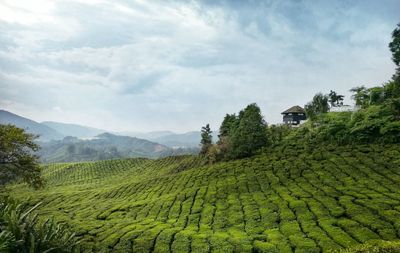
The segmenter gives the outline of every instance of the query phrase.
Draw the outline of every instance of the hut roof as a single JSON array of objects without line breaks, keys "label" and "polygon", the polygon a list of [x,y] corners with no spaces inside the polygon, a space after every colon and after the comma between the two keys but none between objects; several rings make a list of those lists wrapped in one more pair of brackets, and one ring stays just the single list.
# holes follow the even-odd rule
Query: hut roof
[{"label": "hut roof", "polygon": [[281,114],[294,113],[305,113],[304,109],[302,107],[295,105],[297,106],[294,106],[288,109],[281,113]]}]

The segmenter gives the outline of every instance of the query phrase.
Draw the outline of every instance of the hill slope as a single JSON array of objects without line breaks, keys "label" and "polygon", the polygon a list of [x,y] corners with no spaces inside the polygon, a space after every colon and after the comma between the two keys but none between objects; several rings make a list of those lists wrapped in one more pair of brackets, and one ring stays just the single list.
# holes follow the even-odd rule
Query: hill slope
[{"label": "hill slope", "polygon": [[37,152],[40,157],[42,162],[65,162],[88,161],[133,157],[140,157],[155,158],[159,157],[187,152],[191,150],[173,150],[173,149],[157,143],[142,139],[132,137],[115,135],[108,133],[103,133],[92,139],[87,140],[83,140],[73,137],[67,137],[62,140],[43,143],[41,143],[41,149]]},{"label": "hill slope", "polygon": [[82,245],[85,252],[325,252],[357,245],[374,239],[395,240],[400,238],[400,145],[368,145],[364,146],[325,147],[306,150],[289,146],[268,150],[264,155],[204,167],[200,158],[193,156],[170,157],[156,160],[132,159],[66,164],[45,165],[43,172],[49,186],[44,190],[33,192],[27,188],[16,186],[11,189],[11,195],[24,200],[29,196],[31,204],[42,201],[40,212],[43,216],[54,216],[60,221],[66,222],[85,239]]},{"label": "hill slope", "polygon": [[151,140],[164,145],[171,147],[199,147],[199,144],[201,140],[201,132],[197,131],[191,131],[193,132],[189,132],[181,134],[170,134],[154,138],[150,138]]},{"label": "hill slope", "polygon": [[[121,134],[130,136],[138,138],[145,139],[156,142],[169,147],[174,147],[174,148],[178,147],[185,148],[198,148],[201,138],[201,131],[194,131],[183,133],[176,133],[169,131],[156,131],[154,132],[141,133],[137,132],[122,132]],[[215,138],[218,134],[214,134]]]},{"label": "hill slope", "polygon": [[21,128],[26,129],[29,133],[38,134],[40,135],[40,140],[45,141],[62,139],[64,136],[60,133],[50,127],[41,124],[32,120],[25,118],[4,110],[0,110],[0,124],[11,124]]},{"label": "hill slope", "polygon": [[72,136],[80,138],[90,138],[105,132],[107,132],[106,130],[98,129],[90,127],[74,124],[63,123],[50,121],[45,121],[40,124],[45,125],[51,128],[64,135],[65,136]]}]

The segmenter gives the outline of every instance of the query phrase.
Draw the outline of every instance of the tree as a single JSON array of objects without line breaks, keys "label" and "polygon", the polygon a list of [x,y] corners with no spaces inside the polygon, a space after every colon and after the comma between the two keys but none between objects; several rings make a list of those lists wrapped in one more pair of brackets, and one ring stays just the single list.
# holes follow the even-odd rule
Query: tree
[{"label": "tree", "polygon": [[374,105],[383,104],[384,102],[385,97],[384,88],[382,87],[376,86],[378,87],[373,87],[368,89],[368,93],[369,97],[368,105]]},{"label": "tree", "polygon": [[261,114],[261,109],[254,103],[247,106],[244,110],[240,111],[238,119],[238,123],[237,127],[233,131],[230,140],[229,154],[231,158],[239,158],[254,155],[256,151],[263,147],[267,145],[266,124]]},{"label": "tree", "polygon": [[321,93],[317,93],[313,98],[313,100],[305,105],[305,110],[307,117],[311,119],[315,119],[318,115],[325,113],[327,113],[329,110],[329,103],[328,105],[329,96]]},{"label": "tree", "polygon": [[363,86],[359,86],[361,87],[355,87],[351,89],[350,90],[350,91],[355,93],[352,97],[355,101],[356,105],[362,108],[366,108],[371,105],[377,105],[382,104],[384,103],[386,98],[391,96],[392,93],[397,91],[388,88],[388,89],[384,88],[387,86],[379,87],[380,86],[369,88],[368,89]]},{"label": "tree", "polygon": [[328,96],[329,98],[329,102],[332,108],[333,107],[338,107],[343,106],[344,95],[340,95],[336,93],[337,92],[331,90]]},{"label": "tree", "polygon": [[225,137],[227,137],[231,136],[232,131],[237,127],[238,120],[236,115],[234,114],[226,114],[222,123],[219,129],[219,133],[220,133],[218,136],[220,140],[224,138]]},{"label": "tree", "polygon": [[393,99],[400,98],[400,82],[390,81],[384,85],[384,99]]},{"label": "tree", "polygon": [[201,149],[200,154],[207,154],[207,153],[209,149],[212,145],[212,136],[211,134],[212,132],[208,123],[205,127],[202,127],[201,132],[201,145],[202,145]]},{"label": "tree", "polygon": [[356,100],[355,101],[356,106],[365,107],[368,105],[369,97],[368,91],[366,87],[364,86],[358,86],[360,87],[355,87],[351,89],[350,88],[350,92],[353,92],[352,99]]},{"label": "tree", "polygon": [[397,81],[395,82],[400,82],[400,22],[392,33],[392,40],[389,44],[390,51],[392,52],[392,59],[396,66],[397,66],[396,71],[396,72],[393,77],[393,80]]},{"label": "tree", "polygon": [[24,129],[18,128],[12,125],[0,125],[0,185],[1,185],[22,179],[22,180],[35,188],[43,187],[43,181],[40,175],[40,169],[37,156],[32,153],[38,150],[39,146],[34,141],[38,136],[32,134],[26,133]]}]

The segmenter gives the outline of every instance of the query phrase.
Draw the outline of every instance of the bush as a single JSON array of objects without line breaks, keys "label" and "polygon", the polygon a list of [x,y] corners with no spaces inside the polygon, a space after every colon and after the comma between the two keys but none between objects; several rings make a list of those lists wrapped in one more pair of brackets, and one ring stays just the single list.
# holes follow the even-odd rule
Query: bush
[{"label": "bush", "polygon": [[279,252],[277,248],[272,244],[267,242],[259,241],[255,240],[253,244],[254,246],[254,252],[259,253],[277,253]]},{"label": "bush", "polygon": [[40,204],[40,203],[30,208],[22,204],[19,204],[9,200],[0,202],[0,252],[7,252],[8,249],[11,252],[74,252],[77,248],[79,242],[75,236],[75,234],[70,232],[64,225],[58,224],[52,219],[47,219],[43,221],[40,221],[37,215],[33,214],[33,212]]},{"label": "bush", "polygon": [[1,231],[0,234],[0,252],[10,252],[12,245],[16,244],[15,239],[11,232],[7,231]]},{"label": "bush", "polygon": [[346,249],[339,251],[335,251],[338,253],[400,253],[400,242],[398,241],[390,241],[392,242],[386,241],[371,241],[364,244],[359,245]]}]

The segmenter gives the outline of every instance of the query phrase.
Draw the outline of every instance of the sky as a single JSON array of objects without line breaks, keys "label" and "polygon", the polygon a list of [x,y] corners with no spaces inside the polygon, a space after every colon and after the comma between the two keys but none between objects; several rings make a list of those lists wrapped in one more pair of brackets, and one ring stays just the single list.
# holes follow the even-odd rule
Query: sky
[{"label": "sky", "polygon": [[359,85],[372,86],[380,85],[390,79],[395,69],[388,46],[392,32],[400,21],[400,0],[369,1],[365,0],[337,1],[241,1],[237,0],[227,1],[85,0],[0,0],[0,108],[40,122],[47,120],[87,125],[112,131],[139,131],[144,132],[166,130],[181,132],[197,130],[209,122],[213,130],[217,129],[226,113],[236,113],[250,103],[258,103],[267,123],[281,123],[281,112],[294,105],[304,106],[316,92],[328,93],[331,89],[347,96],[346,103],[351,103],[349,89]]}]

